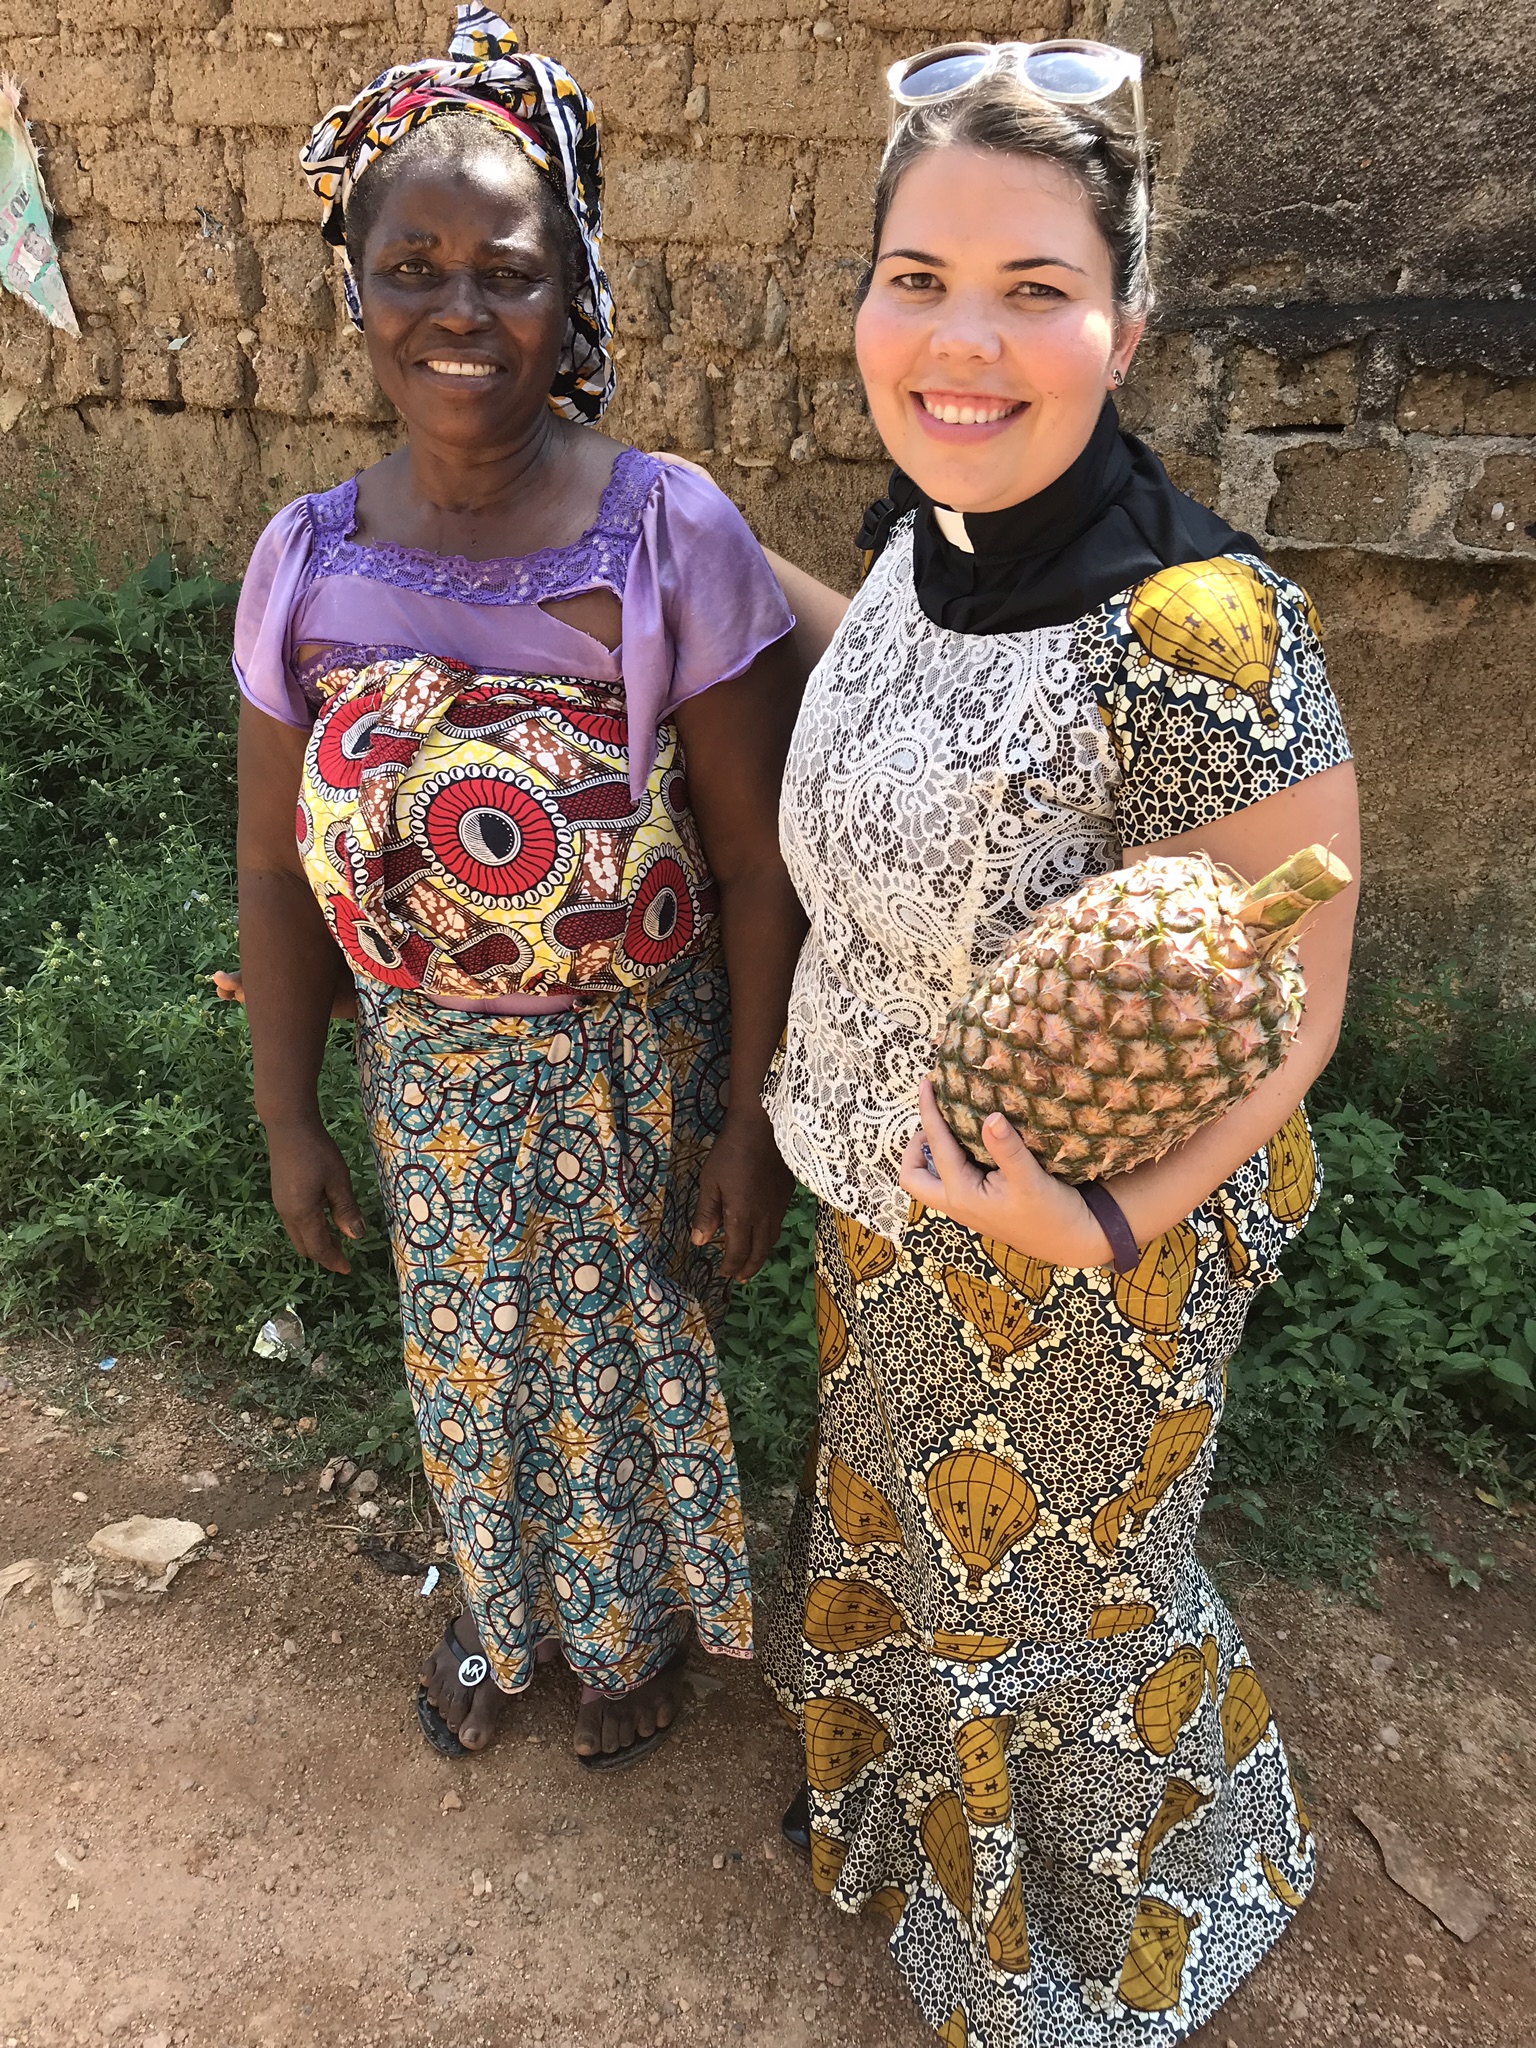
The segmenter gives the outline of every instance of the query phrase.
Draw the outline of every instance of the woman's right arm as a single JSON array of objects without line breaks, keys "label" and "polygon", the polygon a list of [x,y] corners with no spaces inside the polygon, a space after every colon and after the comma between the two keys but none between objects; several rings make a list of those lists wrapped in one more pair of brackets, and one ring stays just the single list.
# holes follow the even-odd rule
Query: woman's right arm
[{"label": "woman's right arm", "polygon": [[851,601],[770,549],[763,550],[796,620],[790,638],[797,664],[805,675],[820,661]]},{"label": "woman's right arm", "polygon": [[296,1250],[331,1271],[346,1273],[350,1265],[327,1222],[346,1238],[360,1238],[365,1228],[344,1159],[320,1119],[317,1084],[340,958],[303,870],[293,829],[307,734],[242,701],[239,734],[239,820],[237,845],[241,971],[250,1030],[256,1110],[268,1138],[273,1203]]}]

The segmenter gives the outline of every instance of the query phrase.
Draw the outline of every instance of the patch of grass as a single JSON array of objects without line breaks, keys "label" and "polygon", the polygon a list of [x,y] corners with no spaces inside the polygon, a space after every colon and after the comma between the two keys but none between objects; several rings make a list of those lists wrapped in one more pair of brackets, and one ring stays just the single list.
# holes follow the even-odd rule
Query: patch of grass
[{"label": "patch of grass", "polygon": [[[1213,1488],[1201,1534],[1201,1554],[1220,1581],[1232,1575],[1274,1575],[1300,1582],[1334,1585],[1369,1604],[1375,1604],[1376,1557],[1384,1534],[1399,1534],[1386,1497],[1396,1500],[1398,1489],[1373,1487],[1367,1474],[1323,1471],[1296,1483],[1274,1483],[1263,1490]],[[1418,1519],[1409,1511],[1406,1526],[1419,1527]]]},{"label": "patch of grass", "polygon": [[[251,1112],[245,1020],[215,999],[205,977],[234,958],[234,696],[227,664],[230,588],[158,560],[111,589],[84,568],[77,599],[44,590],[39,556],[0,571],[0,682],[9,733],[0,792],[0,1319],[25,1328],[74,1330],[94,1349],[171,1354],[274,1429],[281,1459],[341,1451],[405,1470],[418,1456],[400,1372],[395,1298],[352,1072],[349,1029],[335,1029],[322,1083],[327,1118],[351,1160],[373,1232],[344,1282],[297,1261],[269,1207],[262,1137]],[[1396,1462],[1426,1451],[1449,1460],[1492,1505],[1530,1490],[1536,1471],[1536,1019],[1501,1014],[1450,974],[1432,991],[1357,990],[1342,1046],[1313,1103],[1328,1191],[1277,1285],[1261,1293],[1230,1377],[1231,1398],[1216,1489],[1233,1542],[1281,1566],[1365,1585],[1371,1546],[1400,1528],[1391,1501]],[[809,1201],[799,1199],[770,1265],[731,1305],[721,1366],[745,1475],[758,1490],[790,1481],[802,1461],[816,1411]],[[304,1320],[307,1343],[290,1358],[258,1359],[250,1343],[266,1317],[290,1307]]]},{"label": "patch of grass", "polygon": [[775,1253],[751,1282],[734,1290],[720,1344],[722,1378],[742,1469],[757,1485],[786,1484],[798,1475],[816,1424],[818,1399],[812,1285],[815,1213],[813,1201],[801,1190],[792,1203]]}]

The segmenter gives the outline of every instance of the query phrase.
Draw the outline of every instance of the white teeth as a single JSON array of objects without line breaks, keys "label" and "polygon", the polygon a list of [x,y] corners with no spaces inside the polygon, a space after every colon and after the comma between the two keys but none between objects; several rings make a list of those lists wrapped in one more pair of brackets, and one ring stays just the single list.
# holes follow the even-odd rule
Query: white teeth
[{"label": "white teeth", "polygon": [[948,424],[993,424],[1017,408],[1007,404],[988,407],[954,403],[942,403],[918,393],[920,403],[931,416]]},{"label": "white teeth", "polygon": [[495,366],[444,360],[429,360],[427,367],[437,373],[473,378],[486,378],[497,374]]}]

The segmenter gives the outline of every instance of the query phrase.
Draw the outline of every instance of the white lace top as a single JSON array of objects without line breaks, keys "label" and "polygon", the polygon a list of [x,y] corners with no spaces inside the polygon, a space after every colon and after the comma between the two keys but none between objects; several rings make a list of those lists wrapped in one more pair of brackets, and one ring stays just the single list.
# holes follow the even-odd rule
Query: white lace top
[{"label": "white lace top", "polygon": [[[1183,629],[1218,624],[1232,641],[1251,637],[1243,620],[1197,618],[1202,606],[1251,610],[1273,644],[1268,687],[1198,672],[1168,658],[1169,627],[1152,632],[1156,577],[1068,625],[1000,635],[959,634],[931,623],[913,588],[911,517],[897,526],[810,680],[788,759],[780,806],[781,847],[811,924],[794,979],[785,1044],[765,1095],[788,1166],[818,1196],[896,1240],[910,1208],[897,1180],[900,1157],[917,1123],[916,1095],[949,1009],[979,966],[996,957],[1036,910],[1119,863],[1122,848],[1196,829],[1348,756],[1305,595],[1250,557],[1221,557],[1204,566],[1214,597],[1185,581],[1177,592]],[[1202,666],[1224,665],[1207,632],[1199,650]]]}]

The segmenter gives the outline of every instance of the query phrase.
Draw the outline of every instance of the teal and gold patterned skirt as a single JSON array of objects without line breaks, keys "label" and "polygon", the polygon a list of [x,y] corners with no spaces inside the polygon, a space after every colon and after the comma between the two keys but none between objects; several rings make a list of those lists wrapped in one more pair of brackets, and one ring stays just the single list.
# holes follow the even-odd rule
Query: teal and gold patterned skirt
[{"label": "teal and gold patterned skirt", "polygon": [[847,1911],[872,1907],[892,1921],[891,1951],[944,2048],[1170,2048],[1214,2012],[1282,1932],[1314,1878],[1314,1843],[1263,1688],[1235,1626],[1193,1552],[1230,1356],[1271,1253],[1314,1199],[1310,1141],[1301,1118],[1225,1190],[1147,1250],[1134,1274],[1054,1269],[921,1210],[897,1244],[823,1205],[816,1252],[822,1424],[792,1521],[785,1578],[765,1617],[764,1664],[781,1706],[803,1729],[811,1802],[813,1879]]},{"label": "teal and gold patterned skirt", "polygon": [[726,977],[717,955],[688,961],[646,997],[622,996],[553,1016],[531,1018],[453,1013],[417,994],[370,987],[360,993],[359,1066],[400,1288],[406,1370],[421,1438],[424,1465],[496,1683],[510,1693],[529,1683],[539,1642],[554,1638],[583,1682],[615,1695],[646,1681],[694,1634],[708,1651],[751,1655],[751,1599],[734,1454],[709,1326],[724,1300],[712,1257],[688,1242],[699,1169],[720,1123],[729,1044]]}]

